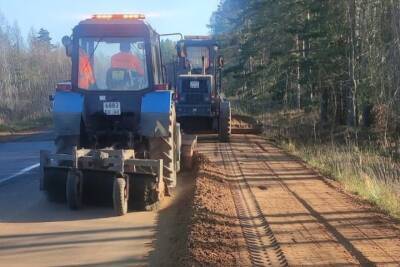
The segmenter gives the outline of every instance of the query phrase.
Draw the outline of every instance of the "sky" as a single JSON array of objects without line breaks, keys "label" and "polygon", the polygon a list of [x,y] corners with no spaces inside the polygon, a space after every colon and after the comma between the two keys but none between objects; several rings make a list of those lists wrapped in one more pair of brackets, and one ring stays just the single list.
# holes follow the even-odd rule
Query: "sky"
[{"label": "sky", "polygon": [[142,13],[146,15],[148,21],[158,33],[180,32],[188,35],[207,34],[209,31],[207,27],[212,12],[216,10],[220,0],[109,0],[0,0],[0,12],[3,14],[10,24],[17,22],[20,28],[24,38],[25,38],[32,27],[36,30],[44,28],[49,31],[54,43],[60,42],[62,36],[71,34],[73,28],[79,21],[89,17],[93,14],[116,13]]}]

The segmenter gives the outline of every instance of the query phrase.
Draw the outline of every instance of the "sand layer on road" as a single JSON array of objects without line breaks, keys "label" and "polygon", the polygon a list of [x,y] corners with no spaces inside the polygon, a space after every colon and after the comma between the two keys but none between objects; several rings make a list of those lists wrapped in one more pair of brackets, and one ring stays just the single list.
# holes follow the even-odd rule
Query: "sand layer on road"
[{"label": "sand layer on road", "polygon": [[190,172],[185,172],[180,175],[180,186],[171,201],[164,203],[157,217],[156,239],[154,243],[154,249],[150,254],[149,265],[154,266],[249,266],[247,251],[245,247],[228,183],[223,180],[223,176],[216,166],[200,156],[196,156],[194,169]]},{"label": "sand layer on road", "polygon": [[248,257],[237,216],[229,185],[224,179],[224,175],[218,167],[202,157],[198,157],[198,170],[195,185],[195,192],[193,204],[193,211],[188,240],[190,265],[209,266],[247,266],[251,263],[247,261]]}]

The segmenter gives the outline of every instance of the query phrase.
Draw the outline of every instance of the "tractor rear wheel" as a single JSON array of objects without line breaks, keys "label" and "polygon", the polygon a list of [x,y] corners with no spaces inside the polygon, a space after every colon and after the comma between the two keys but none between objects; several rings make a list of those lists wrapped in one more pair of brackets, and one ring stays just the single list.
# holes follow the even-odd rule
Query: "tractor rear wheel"
[{"label": "tractor rear wheel", "polygon": [[76,170],[70,170],[68,173],[67,177],[66,190],[66,196],[68,205],[70,209],[75,210],[79,209],[82,205],[83,185],[83,176],[81,172]]},{"label": "tractor rear wheel", "polygon": [[113,190],[113,199],[114,209],[117,215],[121,216],[126,214],[128,210],[128,194],[129,196],[128,190],[129,192],[128,187],[125,179],[120,177],[114,179]]},{"label": "tractor rear wheel", "polygon": [[229,142],[231,135],[231,111],[230,102],[226,101],[222,101],[220,104],[219,123],[219,140],[222,142]]},{"label": "tractor rear wheel", "polygon": [[138,210],[144,210],[148,211],[157,209],[159,206],[159,202],[163,199],[165,191],[165,186],[163,180],[159,181],[157,177],[153,175],[140,174],[136,174],[132,180],[133,187],[131,187],[130,193],[132,197],[129,198],[129,207]]},{"label": "tractor rear wheel", "polygon": [[177,129],[176,116],[175,109],[172,109],[170,116],[170,122],[168,128],[168,136],[162,137],[156,137],[150,138],[149,143],[149,153],[151,159],[163,159],[163,174],[165,186],[172,187],[176,187],[177,177],[177,165],[179,164],[178,155],[177,151],[179,143],[177,139],[180,135],[177,134]]},{"label": "tractor rear wheel", "polygon": [[[65,202],[66,200],[67,187],[68,171],[65,169],[55,170],[49,169],[43,171],[43,175],[42,180],[47,197],[48,201],[53,202]],[[55,140],[56,154],[71,154],[73,147],[77,145],[77,136],[58,136]],[[63,161],[59,162],[60,166],[72,167],[72,161]]]},{"label": "tractor rear wheel", "polygon": [[47,197],[48,201],[53,202],[60,203],[64,203],[66,200],[66,183],[69,171],[64,169],[57,170],[55,169],[44,169],[42,173],[43,177],[42,178],[43,188]]}]

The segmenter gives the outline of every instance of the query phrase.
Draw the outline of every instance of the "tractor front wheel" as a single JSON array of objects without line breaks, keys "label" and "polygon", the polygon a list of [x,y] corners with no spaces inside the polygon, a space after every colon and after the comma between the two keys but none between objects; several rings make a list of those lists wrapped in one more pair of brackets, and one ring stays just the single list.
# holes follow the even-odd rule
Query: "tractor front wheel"
[{"label": "tractor front wheel", "polygon": [[83,183],[83,176],[81,172],[79,171],[74,170],[70,170],[68,173],[67,177],[66,190],[66,196],[68,205],[70,209],[75,210],[79,209],[82,205]]},{"label": "tractor front wheel", "polygon": [[113,190],[113,199],[114,209],[117,215],[121,216],[126,214],[128,210],[128,196],[129,192],[127,183],[125,179],[120,177],[114,179]]}]

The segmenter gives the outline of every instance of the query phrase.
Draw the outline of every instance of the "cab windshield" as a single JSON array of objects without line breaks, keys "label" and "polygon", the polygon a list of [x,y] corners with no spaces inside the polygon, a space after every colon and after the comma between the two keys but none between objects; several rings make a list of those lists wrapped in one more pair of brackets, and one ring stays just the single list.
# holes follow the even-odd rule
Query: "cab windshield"
[{"label": "cab windshield", "polygon": [[146,48],[144,39],[140,38],[81,38],[79,41],[79,51],[78,86],[80,89],[93,90],[142,90],[149,87],[148,73],[146,61]]},{"label": "cab windshield", "polygon": [[201,69],[203,68],[202,57],[204,57],[204,62],[206,70],[209,66],[209,48],[207,47],[193,46],[188,46],[187,48],[186,46],[186,51],[187,59],[191,65],[192,69]]}]

